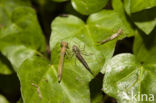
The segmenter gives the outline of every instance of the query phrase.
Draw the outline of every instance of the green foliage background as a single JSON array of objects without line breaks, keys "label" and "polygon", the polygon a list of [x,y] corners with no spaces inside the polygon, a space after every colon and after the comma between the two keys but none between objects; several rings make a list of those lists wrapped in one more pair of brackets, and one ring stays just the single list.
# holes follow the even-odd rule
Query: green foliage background
[{"label": "green foliage background", "polygon": [[[156,97],[156,40],[156,0],[0,0],[0,103],[116,103],[141,103],[139,101],[135,101],[130,97],[132,92],[138,96],[138,93],[149,94],[154,94]],[[63,75],[61,83],[58,83],[57,74],[57,68],[60,55],[60,41],[65,41],[69,43],[69,51],[72,51],[72,46],[76,45],[88,55],[83,55],[89,66],[94,74],[94,76],[90,74],[78,60],[70,53],[68,55],[65,59],[63,69]],[[116,33],[120,28],[124,31],[119,37],[100,46],[98,46],[97,42],[105,39]],[[142,103],[148,103],[145,99]],[[156,103],[155,101],[150,103]]]}]

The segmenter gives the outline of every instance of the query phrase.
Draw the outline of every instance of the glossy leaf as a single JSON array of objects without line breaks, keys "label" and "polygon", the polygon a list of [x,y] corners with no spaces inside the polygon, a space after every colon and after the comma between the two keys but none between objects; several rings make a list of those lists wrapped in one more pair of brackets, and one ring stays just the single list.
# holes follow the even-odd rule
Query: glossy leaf
[{"label": "glossy leaf", "polygon": [[44,58],[38,57],[34,57],[25,61],[22,65],[18,72],[18,75],[20,79],[21,84],[21,88],[23,99],[25,103],[35,103],[33,102],[42,103],[63,103],[61,102],[68,103],[89,103],[90,101],[90,96],[88,84],[91,78],[91,75],[88,73],[87,75],[84,69],[80,68],[73,69],[74,67],[75,66],[70,64],[72,63],[66,63],[64,64],[63,77],[61,83],[58,83],[57,72],[57,65],[50,65]]},{"label": "glossy leaf", "polygon": [[73,8],[76,8],[74,9],[81,13],[86,15],[97,12],[100,10],[107,4],[108,0],[74,0],[70,1],[72,2]]},{"label": "glossy leaf", "polygon": [[[145,65],[139,64],[141,63],[137,61],[135,56],[131,54],[126,54],[120,54],[112,58],[110,62],[107,65],[104,79],[103,90],[109,95],[116,98],[118,102],[119,103],[146,103],[152,101],[152,103],[154,103],[154,97],[152,96],[156,95],[156,91],[155,87],[156,83],[156,75],[155,77],[156,71],[156,65]],[[141,96],[145,94],[147,96]]]},{"label": "glossy leaf", "polygon": [[[155,0],[137,0],[139,1],[135,0],[126,0],[124,1],[125,5],[125,9],[126,11],[131,17],[134,22],[138,27],[140,29],[146,33],[147,35],[151,33],[151,31],[155,28],[156,24],[156,18],[155,20],[156,14],[154,13],[152,13],[156,11],[156,4]],[[139,5],[141,6],[138,6]]]}]

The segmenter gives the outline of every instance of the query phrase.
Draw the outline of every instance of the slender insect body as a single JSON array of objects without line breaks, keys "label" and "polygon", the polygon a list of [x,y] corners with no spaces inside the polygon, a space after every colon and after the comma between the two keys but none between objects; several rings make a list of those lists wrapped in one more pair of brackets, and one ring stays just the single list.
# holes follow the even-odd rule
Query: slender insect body
[{"label": "slender insect body", "polygon": [[106,39],[99,42],[97,43],[103,44],[112,40],[116,38],[121,34],[122,34],[122,29],[119,29],[117,33],[114,34],[110,37]]},{"label": "slender insect body", "polygon": [[68,47],[68,43],[66,42],[61,42],[61,49],[59,62],[58,69],[58,81],[60,84],[62,77],[62,73],[64,61],[65,53],[66,55],[66,50]]},{"label": "slender insect body", "polygon": [[75,54],[76,58],[80,61],[87,70],[93,75],[93,74],[88,65],[84,58],[82,56],[79,48],[75,45],[73,45],[72,49]]}]

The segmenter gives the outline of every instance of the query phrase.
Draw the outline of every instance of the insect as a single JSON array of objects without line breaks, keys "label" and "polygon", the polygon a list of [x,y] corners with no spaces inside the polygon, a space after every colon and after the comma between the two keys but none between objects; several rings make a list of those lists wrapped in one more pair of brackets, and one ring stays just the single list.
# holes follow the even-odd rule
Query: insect
[{"label": "insect", "polygon": [[122,29],[119,29],[117,33],[114,34],[110,37],[102,41],[96,43],[100,43],[101,45],[116,38],[122,33]]},{"label": "insect", "polygon": [[33,83],[32,82],[32,86],[36,87],[37,91],[38,94],[40,99],[42,99],[41,90],[40,92],[40,87],[37,85]]},{"label": "insect", "polygon": [[61,42],[61,49],[59,62],[58,69],[58,82],[60,83],[62,78],[62,74],[64,61],[64,56],[65,58],[66,51],[68,47],[68,43],[66,42]]},{"label": "insect", "polygon": [[60,17],[68,17],[70,15],[66,14],[61,14]]},{"label": "insect", "polygon": [[73,45],[72,49],[76,57],[83,65],[89,72],[93,75],[93,74],[89,67],[87,63],[82,56],[81,53],[80,49],[75,45]]}]

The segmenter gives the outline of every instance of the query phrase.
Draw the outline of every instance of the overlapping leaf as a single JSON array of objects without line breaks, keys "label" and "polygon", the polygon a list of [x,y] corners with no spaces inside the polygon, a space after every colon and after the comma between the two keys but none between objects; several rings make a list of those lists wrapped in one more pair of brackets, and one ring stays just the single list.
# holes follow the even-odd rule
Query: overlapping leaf
[{"label": "overlapping leaf", "polygon": [[156,18],[155,20],[156,14],[154,13],[156,10],[156,1],[154,0],[126,0],[124,1],[126,13],[127,12],[131,17],[134,22],[138,27],[139,28],[147,34],[150,34],[153,29],[155,28],[156,24]]}]

